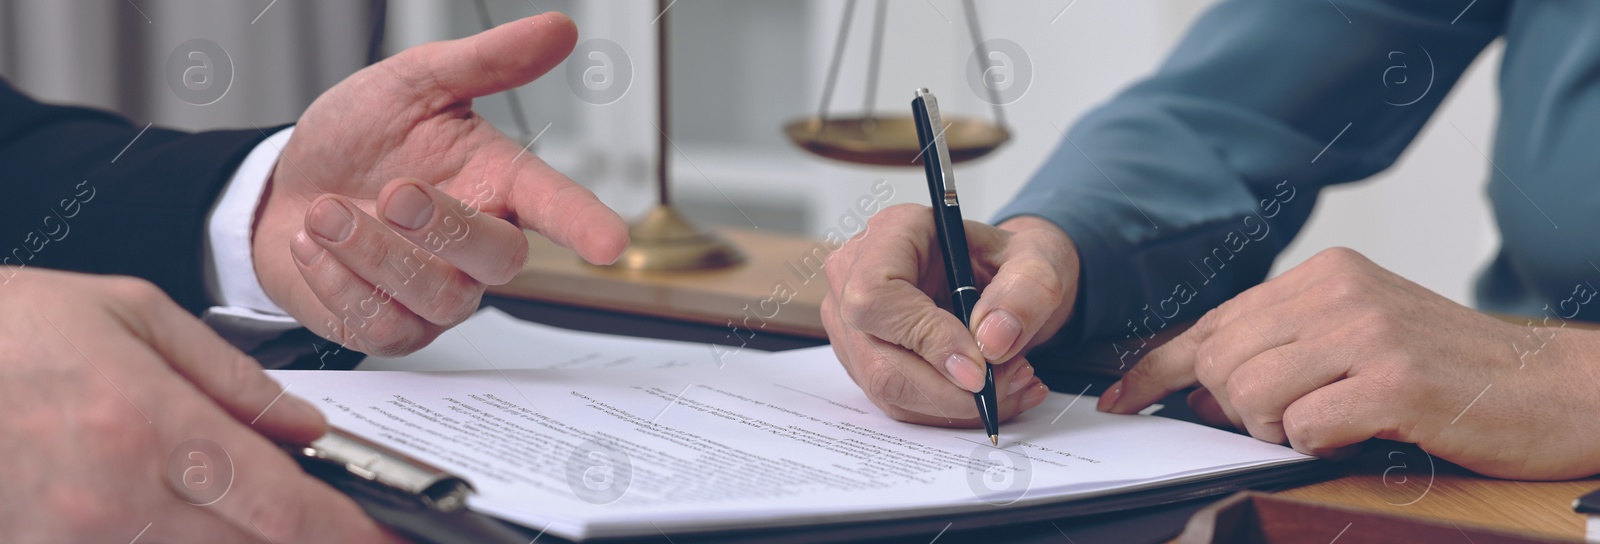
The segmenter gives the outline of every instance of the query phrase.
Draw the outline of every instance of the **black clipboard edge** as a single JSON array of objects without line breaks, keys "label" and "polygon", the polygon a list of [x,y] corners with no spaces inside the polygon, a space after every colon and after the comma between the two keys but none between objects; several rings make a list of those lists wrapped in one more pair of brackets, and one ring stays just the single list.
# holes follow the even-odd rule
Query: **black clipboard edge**
[{"label": "black clipboard edge", "polygon": [[[1032,522],[1058,521],[1121,513],[1214,497],[1220,498],[1242,490],[1273,491],[1326,479],[1336,475],[1335,466],[1321,459],[1172,485],[1139,491],[1014,508],[998,508],[992,511],[883,520],[817,524],[744,530],[697,532],[673,532],[637,537],[584,539],[585,544],[615,544],[631,542],[661,542],[663,535],[677,542],[721,544],[756,542],[780,544],[810,542],[834,542],[868,540],[914,536],[929,538],[942,532],[955,532]],[[573,542],[544,535],[539,542],[569,543]]]}]

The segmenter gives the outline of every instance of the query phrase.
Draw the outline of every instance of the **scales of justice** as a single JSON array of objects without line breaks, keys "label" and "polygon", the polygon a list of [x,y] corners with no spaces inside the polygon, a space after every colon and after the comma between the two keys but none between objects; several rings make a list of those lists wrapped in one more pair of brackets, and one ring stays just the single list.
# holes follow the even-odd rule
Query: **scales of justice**
[{"label": "scales of justice", "polygon": [[[908,109],[904,114],[883,115],[874,111],[885,24],[886,0],[876,0],[864,108],[857,116],[829,116],[829,112],[857,1],[847,1],[831,58],[821,102],[815,115],[788,123],[784,129],[790,139],[801,148],[820,156],[849,163],[894,166],[920,166],[920,159],[914,162],[907,159],[919,155],[916,131]],[[670,153],[668,113],[668,57],[666,0],[657,0],[662,16],[657,26],[658,98],[658,160],[656,168],[658,203],[644,218],[630,227],[631,244],[614,266],[640,272],[707,270],[740,265],[746,257],[729,242],[708,231],[696,227],[671,204],[667,176]],[[995,105],[993,121],[949,116],[945,130],[952,162],[963,162],[987,155],[1011,138],[999,106]],[[965,19],[975,47],[983,44],[972,0],[963,0]]]},{"label": "scales of justice", "polygon": [[[668,40],[670,0],[658,0],[656,32],[658,157],[655,172],[657,203],[644,217],[630,225],[630,245],[614,264],[602,266],[583,264],[574,256],[564,255],[565,262],[530,262],[521,275],[506,286],[491,288],[491,293],[724,325],[738,322],[739,308],[770,293],[772,278],[781,276],[784,259],[802,255],[817,242],[809,238],[721,229],[720,233],[701,228],[672,204],[668,171],[674,148],[670,141]],[[920,168],[920,147],[909,107],[896,109],[892,114],[874,110],[885,29],[886,0],[875,0],[864,108],[857,114],[830,113],[857,1],[846,1],[817,113],[791,122],[782,128],[791,141],[812,154],[846,163]],[[994,88],[990,89],[993,120],[947,114],[944,131],[953,162],[966,162],[987,155],[1011,139]],[[774,323],[763,317],[762,328],[803,336],[824,337],[817,308],[824,293],[819,282],[801,295],[798,301],[803,308]],[[988,59],[972,0],[962,0],[966,26],[979,58]]]}]

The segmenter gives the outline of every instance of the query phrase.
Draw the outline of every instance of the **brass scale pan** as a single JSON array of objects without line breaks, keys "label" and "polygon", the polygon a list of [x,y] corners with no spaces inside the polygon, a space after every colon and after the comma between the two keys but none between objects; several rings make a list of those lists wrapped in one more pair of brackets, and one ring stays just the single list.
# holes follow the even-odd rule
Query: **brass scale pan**
[{"label": "brass scale pan", "polygon": [[[785,124],[785,133],[797,145],[819,156],[852,163],[891,166],[908,166],[920,164],[921,151],[914,123],[910,116],[876,116],[872,115],[881,55],[886,0],[877,0],[867,86],[865,114],[856,116],[828,116],[827,112],[837,81],[837,77],[856,0],[847,1],[818,114]],[[964,162],[985,156],[1009,140],[1010,132],[1005,128],[997,97],[990,88],[995,121],[947,115],[945,134],[952,162]],[[975,46],[982,48],[982,41],[972,0],[964,0],[963,4],[970,33]]]}]

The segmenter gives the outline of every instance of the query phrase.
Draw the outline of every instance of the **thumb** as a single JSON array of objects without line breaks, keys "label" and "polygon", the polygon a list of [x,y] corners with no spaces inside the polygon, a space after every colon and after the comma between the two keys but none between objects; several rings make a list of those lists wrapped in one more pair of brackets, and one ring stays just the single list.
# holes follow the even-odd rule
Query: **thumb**
[{"label": "thumb", "polygon": [[524,85],[541,76],[564,60],[573,49],[578,31],[570,18],[560,12],[547,12],[542,14],[507,23],[472,36],[408,49],[399,55],[415,67],[420,84],[428,84],[457,99],[468,99],[497,93]]},{"label": "thumb", "polygon": [[991,361],[1002,362],[1011,360],[1029,346],[1031,340],[1048,325],[1058,328],[1073,304],[1077,289],[1077,259],[1075,253],[1062,244],[1050,242],[1043,231],[1021,231],[1005,239],[1002,231],[993,227],[970,225],[966,229],[977,253],[988,253],[983,246],[1004,247],[998,257],[1001,262],[994,276],[984,288],[973,314],[974,336],[984,356]]}]

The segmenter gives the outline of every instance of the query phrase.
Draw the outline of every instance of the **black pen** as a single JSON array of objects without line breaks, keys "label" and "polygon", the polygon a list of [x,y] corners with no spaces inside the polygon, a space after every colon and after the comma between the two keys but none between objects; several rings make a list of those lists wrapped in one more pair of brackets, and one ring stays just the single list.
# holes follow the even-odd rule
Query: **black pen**
[{"label": "black pen", "polygon": [[[962,324],[970,329],[972,312],[980,296],[972,274],[967,241],[942,122],[935,96],[925,87],[916,90],[912,105],[924,167],[929,186],[937,235],[942,251],[948,284],[951,289],[951,312],[957,316]],[[998,445],[998,421],[997,398],[992,365],[984,362],[984,384],[980,392],[974,394],[980,417],[993,445]]]}]

